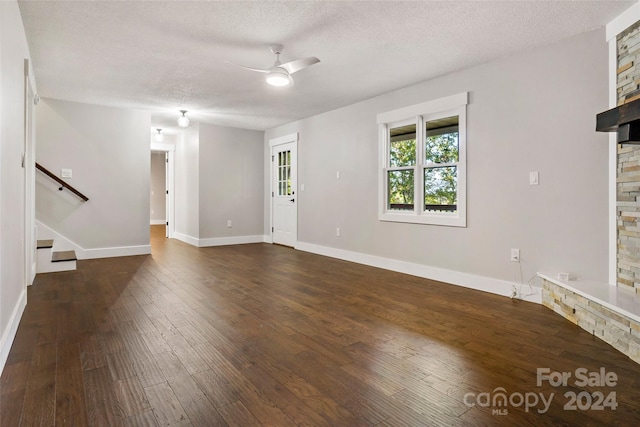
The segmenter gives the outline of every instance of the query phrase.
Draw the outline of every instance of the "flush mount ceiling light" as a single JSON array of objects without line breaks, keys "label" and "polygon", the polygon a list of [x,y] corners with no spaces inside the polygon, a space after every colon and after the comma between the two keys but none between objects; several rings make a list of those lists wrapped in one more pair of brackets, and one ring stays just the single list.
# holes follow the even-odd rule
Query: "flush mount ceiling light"
[{"label": "flush mount ceiling light", "polygon": [[266,82],[271,85],[279,87],[288,85],[292,83],[292,79],[290,75],[284,70],[278,67],[274,67],[269,72],[266,77]]},{"label": "flush mount ceiling light", "polygon": [[164,139],[164,135],[161,133],[163,129],[159,128],[157,130],[158,133],[155,136],[155,140],[158,142],[162,142]]},{"label": "flush mount ceiling light", "polygon": [[270,51],[276,55],[276,60],[272,67],[268,69],[257,69],[236,64],[226,61],[229,64],[252,71],[258,72],[266,74],[266,82],[273,86],[286,86],[294,83],[291,74],[292,74],[321,61],[315,57],[308,57],[282,64],[280,61],[280,55],[283,50],[283,45],[272,45]]},{"label": "flush mount ceiling light", "polygon": [[189,118],[187,118],[185,114],[186,114],[187,110],[180,110],[180,111],[182,114],[183,115],[178,118],[178,125],[181,127],[185,128],[189,126]]}]

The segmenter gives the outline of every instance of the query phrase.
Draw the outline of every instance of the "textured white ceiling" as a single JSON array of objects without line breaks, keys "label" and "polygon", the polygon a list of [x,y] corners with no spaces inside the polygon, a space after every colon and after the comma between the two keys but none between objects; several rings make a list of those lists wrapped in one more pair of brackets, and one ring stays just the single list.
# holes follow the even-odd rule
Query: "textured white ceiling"
[{"label": "textured white ceiling", "polygon": [[[504,2],[474,1],[380,1],[195,1],[20,1],[19,5],[27,35],[40,96],[104,105],[153,110],[153,127],[168,128],[175,125],[179,109],[189,110],[190,119],[221,125],[262,130],[343,106],[441,75],[523,50],[548,44],[604,25],[631,5],[634,1],[508,1]],[[262,75],[230,66],[224,60],[258,68],[269,68],[275,59],[267,47],[275,43],[285,44],[283,62],[315,55],[323,61],[294,75],[295,86],[275,89],[265,84]]]}]

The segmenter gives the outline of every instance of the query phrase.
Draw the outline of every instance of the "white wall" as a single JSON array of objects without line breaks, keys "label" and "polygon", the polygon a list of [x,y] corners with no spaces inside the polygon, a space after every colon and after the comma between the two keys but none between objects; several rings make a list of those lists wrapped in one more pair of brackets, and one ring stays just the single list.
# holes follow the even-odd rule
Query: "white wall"
[{"label": "white wall", "polygon": [[166,153],[162,152],[152,152],[150,158],[150,216],[151,224],[162,224],[166,222],[166,160],[165,162]]},{"label": "white wall", "polygon": [[[595,133],[595,115],[607,108],[607,48],[603,29],[584,34],[547,47],[491,62],[267,131],[264,146],[265,172],[265,230],[269,230],[268,140],[299,131],[298,160],[298,185],[305,184],[305,191],[298,191],[298,241],[304,243],[402,261],[465,274],[467,278],[492,278],[498,282],[520,280],[519,266],[509,261],[510,248],[521,249],[521,265],[525,282],[537,272],[570,272],[580,277],[607,282],[607,134]],[[457,93],[470,91],[468,111],[468,228],[463,228],[383,222],[377,220],[378,144],[376,114]],[[529,186],[529,171],[540,171],[540,186]],[[335,237],[336,226],[341,228],[341,237]]]},{"label": "white wall", "polygon": [[18,6],[15,1],[2,1],[0,5],[0,374],[4,366],[26,300],[26,279],[24,275],[24,219],[25,215],[24,202],[24,169],[20,166],[24,143],[24,61],[30,57]]},{"label": "white wall", "polygon": [[[196,123],[192,122],[190,127],[180,132],[176,146],[176,164],[175,171],[176,192],[176,230],[175,237],[196,246],[210,246],[222,244],[246,243],[263,240],[263,172],[262,145],[264,138],[263,132]],[[227,227],[227,220],[232,220],[232,228]]]},{"label": "white wall", "polygon": [[177,137],[175,156],[175,229],[176,237],[185,240],[197,239],[199,235],[199,163],[198,159],[199,153],[199,124],[192,122],[188,128],[181,130]]},{"label": "white wall", "polygon": [[85,204],[66,190],[59,192],[53,182],[38,172],[36,179],[36,217],[45,224],[85,249],[149,246],[149,203],[150,157],[149,136],[150,116],[148,112],[107,107],[50,99],[43,99],[38,107],[37,134],[37,162],[58,175],[63,167],[72,169],[73,177],[68,182],[90,199]]},{"label": "white wall", "polygon": [[[263,157],[262,146],[264,138],[264,132],[210,125],[201,123],[199,151],[200,189],[200,238],[213,238],[256,235],[263,236]],[[227,227],[227,220],[232,220],[232,228]]]}]

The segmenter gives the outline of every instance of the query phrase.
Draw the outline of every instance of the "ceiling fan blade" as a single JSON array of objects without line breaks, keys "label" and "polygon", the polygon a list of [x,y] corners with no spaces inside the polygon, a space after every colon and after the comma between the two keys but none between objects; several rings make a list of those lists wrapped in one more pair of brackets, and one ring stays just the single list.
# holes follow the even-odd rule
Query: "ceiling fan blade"
[{"label": "ceiling fan blade", "polygon": [[234,66],[248,70],[258,72],[264,73],[268,73],[270,70],[259,69],[248,67],[233,63],[229,61],[224,61],[227,63]]},{"label": "ceiling fan blade", "polygon": [[320,62],[319,58],[313,57],[308,57],[281,64],[277,66],[286,69],[290,75],[309,66]]}]

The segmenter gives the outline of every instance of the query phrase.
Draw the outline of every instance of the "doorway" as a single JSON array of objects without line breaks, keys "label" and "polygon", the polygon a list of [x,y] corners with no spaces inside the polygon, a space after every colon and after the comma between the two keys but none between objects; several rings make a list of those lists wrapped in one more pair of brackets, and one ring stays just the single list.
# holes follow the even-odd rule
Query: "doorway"
[{"label": "doorway", "polygon": [[175,145],[163,143],[151,143],[151,163],[150,170],[151,174],[150,181],[151,194],[150,225],[165,225],[165,237],[170,238],[174,238],[175,228],[175,172],[174,165]]},{"label": "doorway", "polygon": [[167,153],[160,151],[152,151],[150,157],[150,225],[166,225],[167,221],[167,187],[166,185]]},{"label": "doorway", "polygon": [[269,144],[271,151],[271,226],[273,243],[294,247],[297,242],[297,149],[298,133],[270,140]]}]

